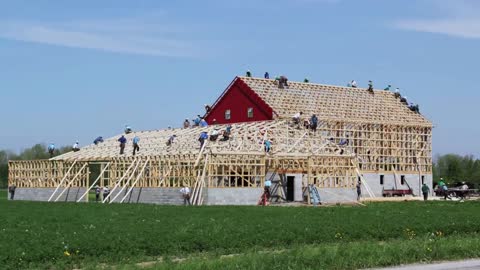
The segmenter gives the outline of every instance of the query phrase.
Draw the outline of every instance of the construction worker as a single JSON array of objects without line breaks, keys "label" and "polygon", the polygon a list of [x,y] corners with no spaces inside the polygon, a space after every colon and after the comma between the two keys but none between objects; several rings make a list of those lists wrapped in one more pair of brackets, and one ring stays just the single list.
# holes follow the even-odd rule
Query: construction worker
[{"label": "construction worker", "polygon": [[202,148],[205,142],[205,140],[209,139],[208,138],[208,136],[207,132],[203,131],[204,132],[201,132],[199,139],[198,139],[200,143],[200,149]]},{"label": "construction worker", "polygon": [[358,181],[356,186],[357,196],[357,201],[360,201],[361,197],[361,181]]},{"label": "construction worker", "polygon": [[14,184],[8,187],[8,191],[10,194],[10,200],[14,200],[15,191],[16,189],[16,185]]},{"label": "construction worker", "polygon": [[206,114],[210,112],[211,108],[211,106],[207,104],[204,104],[204,109],[205,107]]},{"label": "construction worker", "polygon": [[368,89],[367,90],[372,93],[374,92],[373,83],[371,80],[369,80],[368,85]]},{"label": "construction worker", "polygon": [[120,142],[120,155],[124,154],[124,151],[127,140],[124,136],[123,134],[117,141]]},{"label": "construction worker", "polygon": [[397,87],[395,90],[394,94],[395,98],[399,98],[401,96],[399,88]]},{"label": "construction worker", "polygon": [[267,72],[265,72],[264,77],[265,79],[269,79],[269,73]]},{"label": "construction worker", "polygon": [[208,125],[208,124],[205,119],[201,119],[200,123],[200,127],[207,127]]},{"label": "construction worker", "polygon": [[350,86],[353,88],[357,88],[357,82],[354,80],[353,79],[350,83]]},{"label": "construction worker", "polygon": [[246,73],[246,77],[252,77],[252,75],[249,69],[248,71],[247,69]]},{"label": "construction worker", "polygon": [[295,114],[292,118],[294,124],[299,125],[301,116],[303,113],[304,112],[299,112]]},{"label": "construction worker", "polygon": [[403,96],[400,98],[400,102],[404,103],[406,106],[408,103],[408,101],[407,96]]},{"label": "construction worker", "polygon": [[97,137],[93,142],[95,145],[98,145],[98,143],[103,143],[104,141],[102,136]]},{"label": "construction worker", "polygon": [[428,195],[430,190],[427,184],[424,183],[422,187],[422,192],[424,200],[425,201],[429,200],[428,199]]},{"label": "construction worker", "polygon": [[303,82],[305,83],[309,83],[309,79],[307,78],[305,78]]},{"label": "construction worker", "polygon": [[49,144],[47,149],[49,154],[50,154],[50,158],[52,158],[54,156],[55,148],[55,144],[53,143],[51,143]]},{"label": "construction worker", "polygon": [[186,118],[183,124],[184,129],[185,128],[189,128],[190,127],[190,123],[188,118]]},{"label": "construction worker", "polygon": [[318,119],[316,115],[314,114],[313,114],[310,119],[310,127],[312,131],[316,132],[317,127],[318,123]]},{"label": "construction worker", "polygon": [[264,150],[265,148],[265,153],[269,153],[271,149],[271,141],[267,139],[267,140],[264,141],[264,146],[265,144]]},{"label": "construction worker", "polygon": [[219,131],[218,128],[214,128],[216,129],[212,130],[209,137],[210,141],[216,141],[219,135]]},{"label": "construction worker", "polygon": [[286,76],[282,75],[281,77],[280,75],[279,81],[279,85],[283,85],[282,86],[281,88],[286,87],[288,88],[288,78]]},{"label": "construction worker", "polygon": [[125,128],[124,132],[125,130],[125,134],[128,134],[132,132],[132,128],[128,125],[126,125]]},{"label": "construction worker", "polygon": [[200,115],[197,115],[197,119],[196,117],[193,121],[193,125],[194,127],[198,127],[200,125],[201,119],[202,119]]},{"label": "construction worker", "polygon": [[166,145],[169,146],[171,146],[173,143],[176,137],[175,133],[174,135],[170,136],[168,140],[167,141]]},{"label": "construction worker", "polygon": [[79,146],[79,142],[77,140],[74,145],[72,147],[72,151],[76,152],[80,150]]},{"label": "construction worker", "polygon": [[99,186],[97,184],[95,187],[95,195],[96,201],[97,203],[100,199],[100,196],[101,190]]},{"label": "construction worker", "polygon": [[106,200],[107,198],[108,197],[108,199],[108,200],[104,202],[110,202],[110,196],[109,198],[108,195],[110,194],[110,190],[109,190],[108,186],[105,186],[103,189],[103,200]]},{"label": "construction worker", "polygon": [[390,83],[385,89],[384,87],[384,90],[389,91],[391,87]]},{"label": "construction worker", "polygon": [[187,205],[188,202],[188,205],[191,205],[190,198],[191,194],[190,196],[190,188],[184,184],[180,190],[180,194],[181,193],[184,200],[184,205]]},{"label": "construction worker", "polygon": [[138,150],[139,152],[139,148],[140,149],[138,144],[140,140],[141,139],[137,136],[136,136],[132,139],[133,145],[133,155],[135,155]]}]

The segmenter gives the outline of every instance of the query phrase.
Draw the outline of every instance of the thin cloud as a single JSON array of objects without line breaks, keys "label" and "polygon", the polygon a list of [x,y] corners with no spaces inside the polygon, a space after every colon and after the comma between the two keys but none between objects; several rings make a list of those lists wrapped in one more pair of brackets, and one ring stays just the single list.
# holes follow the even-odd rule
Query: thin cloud
[{"label": "thin cloud", "polygon": [[431,10],[441,11],[442,15],[441,18],[431,19],[405,19],[397,21],[393,24],[395,28],[412,31],[434,33],[464,38],[471,38],[475,39],[480,38],[480,19],[477,15],[480,11],[480,6],[476,1],[458,0],[453,1],[447,0],[442,1],[430,1],[431,5]]},{"label": "thin cloud", "polygon": [[0,22],[0,38],[20,41],[54,45],[75,48],[94,49],[117,53],[138,54],[156,56],[185,57],[193,56],[195,53],[193,48],[187,43],[177,38],[169,37],[176,35],[170,30],[167,31],[165,26],[153,27],[144,27],[145,25],[141,23],[136,24],[128,20],[115,22],[109,21],[99,21],[59,24],[52,24],[25,22],[13,21],[15,22]]},{"label": "thin cloud", "polygon": [[480,38],[480,19],[442,19],[440,20],[408,20],[400,21],[395,24],[396,27],[401,29],[422,32],[436,33],[465,38],[473,38],[475,39]]}]

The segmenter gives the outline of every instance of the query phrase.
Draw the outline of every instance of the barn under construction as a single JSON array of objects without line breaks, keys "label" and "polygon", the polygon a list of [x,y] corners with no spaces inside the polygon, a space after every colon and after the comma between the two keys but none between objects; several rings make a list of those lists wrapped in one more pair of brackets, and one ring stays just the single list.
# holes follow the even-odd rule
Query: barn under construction
[{"label": "barn under construction", "polygon": [[[9,161],[9,185],[16,185],[15,199],[23,200],[88,202],[87,192],[96,185],[109,187],[111,192],[107,201],[111,203],[136,203],[183,204],[179,189],[184,185],[192,188],[192,203],[199,205],[249,205],[258,203],[266,180],[272,180],[271,199],[276,202],[293,201],[310,203],[310,187],[316,187],[322,202],[343,202],[356,200],[356,183],[361,180],[364,197],[377,197],[385,195],[385,190],[407,190],[418,196],[423,182],[432,188],[432,163],[431,152],[432,124],[422,115],[411,110],[390,91],[376,90],[371,93],[367,89],[294,82],[288,82],[288,87],[280,89],[276,80],[245,77],[236,77],[219,97],[205,117],[210,126],[146,131],[138,131],[125,135],[128,141],[125,154],[119,155],[118,136],[110,138],[97,145],[88,145],[75,152],[70,152],[48,160]],[[319,118],[316,131],[292,122],[292,115],[303,111],[302,117],[309,118],[314,114]],[[224,130],[231,125],[231,131],[227,139],[206,140],[202,147],[198,140],[200,133]],[[141,149],[136,155],[132,155],[132,139],[135,135],[140,138]],[[271,150],[267,153],[263,144],[268,140],[271,144]],[[167,146],[167,139],[176,134],[174,142]],[[92,175],[93,167],[97,173]]]}]

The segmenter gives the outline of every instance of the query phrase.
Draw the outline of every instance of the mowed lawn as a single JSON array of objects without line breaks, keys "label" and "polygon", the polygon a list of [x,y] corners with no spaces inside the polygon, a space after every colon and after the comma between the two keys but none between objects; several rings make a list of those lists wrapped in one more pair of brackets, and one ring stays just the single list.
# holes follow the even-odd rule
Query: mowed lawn
[{"label": "mowed lawn", "polygon": [[[426,202],[371,203],[366,206],[306,207],[183,207],[130,204],[119,205],[26,202],[0,199],[0,268],[5,269],[86,269],[114,267],[118,269],[145,268],[172,269],[353,269],[413,262],[476,257],[480,257],[480,202]],[[0,196],[7,197],[4,191]]]}]

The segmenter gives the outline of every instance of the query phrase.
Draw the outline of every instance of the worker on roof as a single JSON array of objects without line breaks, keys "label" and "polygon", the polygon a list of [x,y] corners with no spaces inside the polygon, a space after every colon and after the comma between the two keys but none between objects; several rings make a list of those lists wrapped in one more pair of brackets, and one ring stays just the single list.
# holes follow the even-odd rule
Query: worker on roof
[{"label": "worker on roof", "polygon": [[270,140],[266,139],[264,142],[264,147],[265,153],[269,153],[271,149],[271,144],[272,144]]},{"label": "worker on roof", "polygon": [[80,150],[79,146],[79,142],[77,140],[74,145],[72,147],[72,151],[76,152]]},{"label": "worker on roof", "polygon": [[198,127],[200,124],[201,120],[201,116],[200,115],[196,115],[198,116],[193,120],[193,125],[194,127]]},{"label": "worker on roof", "polygon": [[47,148],[49,155],[50,153],[50,158],[52,158],[54,154],[55,149],[55,145],[54,143],[50,143]]},{"label": "worker on roof", "polygon": [[125,134],[128,134],[132,132],[132,128],[128,125],[126,125],[125,128],[124,132],[125,130]]},{"label": "worker on roof", "polygon": [[369,79],[368,85],[368,89],[367,90],[372,93],[373,93],[374,89],[373,86],[373,82],[370,80]]},{"label": "worker on roof", "polygon": [[214,128],[216,129],[212,130],[209,137],[210,141],[216,141],[218,137],[220,134],[219,130],[218,128]]},{"label": "worker on roof", "polygon": [[386,88],[383,89],[389,91],[391,87],[390,83]]},{"label": "worker on roof", "polygon": [[318,119],[316,115],[317,114],[313,114],[310,119],[310,126],[311,130],[315,132],[317,128],[318,124]]},{"label": "worker on roof", "polygon": [[140,147],[139,149],[139,144],[140,138],[137,136],[136,136],[132,139],[133,145],[133,156],[135,156],[136,152],[139,151]]},{"label": "worker on roof", "polygon": [[269,73],[267,72],[265,72],[264,77],[265,79],[269,79]]},{"label": "worker on roof", "polygon": [[204,106],[206,113],[209,113],[211,109],[211,106],[207,104],[204,104]]},{"label": "worker on roof", "polygon": [[208,125],[208,124],[205,119],[201,119],[200,123],[200,127],[207,127]]},{"label": "worker on roof", "polygon": [[303,82],[305,83],[309,83],[309,79],[307,78],[305,78]]},{"label": "worker on roof", "polygon": [[171,146],[173,143],[176,137],[175,133],[174,135],[171,135],[167,141],[166,145],[169,146]]},{"label": "worker on roof", "polygon": [[190,126],[190,122],[188,118],[187,117],[183,123],[183,128],[189,128]]},{"label": "worker on roof", "polygon": [[294,124],[298,125],[300,122],[301,114],[302,116],[303,112],[299,112],[293,115],[295,116],[292,117],[292,121],[293,119]]},{"label": "worker on roof", "polygon": [[399,88],[397,87],[395,90],[394,94],[395,98],[399,98],[401,96]]},{"label": "worker on roof", "polygon": [[350,86],[354,88],[357,88],[357,82],[354,80],[353,79],[350,83]]},{"label": "worker on roof", "polygon": [[98,145],[98,143],[103,143],[104,141],[102,136],[97,137],[93,142],[95,145]]},{"label": "worker on roof", "polygon": [[280,84],[284,86],[282,87],[287,87],[288,89],[288,78],[286,76],[282,75],[281,74],[279,81]]},{"label": "worker on roof", "polygon": [[123,134],[117,141],[120,143],[120,155],[124,154],[124,151],[127,140],[124,136]]},{"label": "worker on roof", "polygon": [[408,103],[408,101],[407,96],[402,96],[400,100],[400,102],[404,103],[406,106]]},{"label": "worker on roof", "polygon": [[202,131],[204,132],[201,132],[199,139],[198,139],[200,143],[200,149],[202,148],[205,142],[208,138],[208,135],[206,131]]},{"label": "worker on roof", "polygon": [[252,77],[252,75],[249,69],[248,71],[247,69],[246,73],[246,77]]}]

